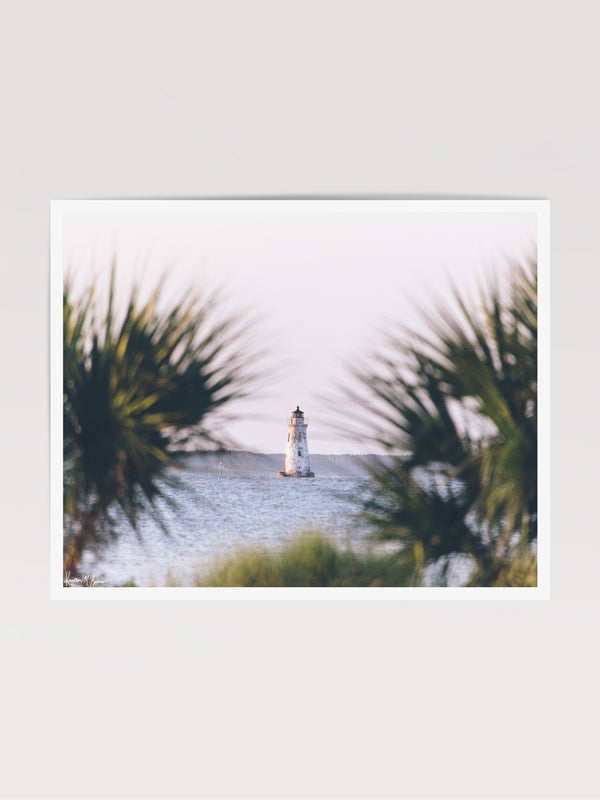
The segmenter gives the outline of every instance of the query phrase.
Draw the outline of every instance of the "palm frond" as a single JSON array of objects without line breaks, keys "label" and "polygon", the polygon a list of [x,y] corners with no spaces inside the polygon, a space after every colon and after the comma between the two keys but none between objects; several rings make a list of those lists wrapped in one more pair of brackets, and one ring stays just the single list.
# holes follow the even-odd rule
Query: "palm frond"
[{"label": "palm frond", "polygon": [[453,296],[456,313],[440,308],[423,312],[429,333],[415,334],[402,329],[388,336],[382,353],[373,353],[350,369],[355,385],[344,390],[348,398],[361,405],[356,417],[371,443],[389,452],[401,453],[394,468],[373,470],[374,490],[364,509],[379,537],[396,539],[404,550],[412,553],[416,547],[426,566],[445,564],[442,574],[454,555],[468,555],[476,561],[480,573],[492,574],[495,564],[506,564],[511,553],[526,554],[537,536],[537,278],[535,266],[515,269],[509,292],[495,285],[482,296],[480,308],[472,310],[460,295]]},{"label": "palm frond", "polygon": [[167,502],[166,468],[173,464],[171,449],[193,439],[225,444],[227,433],[218,425],[222,408],[245,396],[260,374],[249,366],[249,352],[239,344],[247,330],[238,319],[220,317],[217,298],[188,293],[184,300],[163,311],[160,307],[161,283],[146,301],[140,302],[138,287],[134,287],[120,319],[117,312],[115,269],[113,265],[107,303],[100,308],[93,286],[76,301],[69,280],[65,281],[63,296],[65,568],[74,570],[84,550],[107,541],[114,529],[109,509],[118,506],[135,529],[141,513],[150,513],[160,522],[158,501]]}]

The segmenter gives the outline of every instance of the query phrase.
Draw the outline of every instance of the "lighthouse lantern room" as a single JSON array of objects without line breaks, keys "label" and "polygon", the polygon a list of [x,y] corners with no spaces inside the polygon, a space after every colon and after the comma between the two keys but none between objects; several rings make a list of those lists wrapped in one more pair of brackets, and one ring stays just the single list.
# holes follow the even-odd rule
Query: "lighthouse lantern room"
[{"label": "lighthouse lantern room", "polygon": [[314,477],[314,473],[310,469],[310,461],[307,440],[307,424],[304,418],[304,412],[297,406],[296,410],[292,412],[288,422],[288,439],[285,460],[284,471],[277,473],[282,477]]}]

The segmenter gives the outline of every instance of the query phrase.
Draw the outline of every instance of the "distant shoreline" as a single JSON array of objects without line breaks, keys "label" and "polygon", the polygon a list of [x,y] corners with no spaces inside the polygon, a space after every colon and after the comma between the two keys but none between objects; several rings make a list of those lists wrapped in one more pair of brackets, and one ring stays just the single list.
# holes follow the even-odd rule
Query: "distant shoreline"
[{"label": "distant shoreline", "polygon": [[[272,471],[277,472],[283,469],[285,453],[258,453],[240,450],[211,450],[209,451],[177,451],[172,453],[173,457],[182,467],[211,470],[216,469],[250,471]],[[317,454],[310,454],[311,470],[317,475],[345,475],[352,476],[368,474],[369,469],[377,464],[390,465],[396,460],[394,456],[381,456],[373,454]]]}]

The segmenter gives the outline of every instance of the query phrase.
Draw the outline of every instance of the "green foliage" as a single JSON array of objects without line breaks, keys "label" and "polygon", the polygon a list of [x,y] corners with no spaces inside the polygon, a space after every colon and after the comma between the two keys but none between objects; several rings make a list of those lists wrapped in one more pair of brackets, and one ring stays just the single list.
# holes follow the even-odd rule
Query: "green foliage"
[{"label": "green foliage", "polygon": [[64,503],[65,525],[64,569],[75,571],[85,549],[101,546],[114,534],[113,511],[118,506],[135,529],[141,512],[149,512],[161,522],[156,500],[166,500],[164,488],[177,480],[165,471],[173,463],[169,451],[192,437],[196,443],[224,441],[217,425],[222,408],[243,395],[252,377],[246,368],[247,354],[236,347],[236,342],[246,331],[229,319],[218,319],[215,297],[204,300],[193,294],[166,310],[160,310],[162,283],[146,302],[140,302],[137,288],[132,291],[123,315],[116,312],[115,272],[113,268],[107,306],[100,308],[93,287],[75,301],[69,281],[65,282],[63,297],[63,377]]},{"label": "green foliage", "polygon": [[535,552],[531,552],[502,560],[497,560],[489,566],[487,570],[480,568],[476,568],[469,581],[469,586],[492,587],[537,587],[537,556]]},{"label": "green foliage", "polygon": [[319,532],[305,532],[290,541],[278,552],[255,548],[243,550],[223,560],[209,571],[208,575],[196,581],[198,586],[245,587],[340,587],[401,586],[410,585],[412,573],[396,555],[360,554],[348,549],[342,550]]},{"label": "green foliage", "polygon": [[510,566],[517,558],[533,564],[537,530],[537,277],[535,268],[517,271],[506,295],[495,286],[482,300],[482,308],[473,313],[457,294],[458,315],[440,311],[426,314],[430,335],[414,337],[403,331],[389,338],[386,349],[352,370],[363,389],[348,393],[370,411],[363,420],[376,431],[368,438],[387,452],[402,452],[393,466],[374,469],[375,488],[364,509],[381,538],[397,540],[417,575],[434,566],[443,585],[456,555],[469,556],[475,565],[474,580],[532,582],[532,569],[510,571]]}]

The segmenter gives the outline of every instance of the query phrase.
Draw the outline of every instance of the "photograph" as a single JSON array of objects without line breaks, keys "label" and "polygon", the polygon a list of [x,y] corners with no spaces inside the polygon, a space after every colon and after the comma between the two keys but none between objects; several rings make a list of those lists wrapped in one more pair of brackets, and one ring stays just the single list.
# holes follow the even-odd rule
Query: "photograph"
[{"label": "photograph", "polygon": [[52,206],[52,405],[54,490],[53,565],[60,592],[209,587],[390,588],[426,592],[438,589],[538,590],[546,522],[537,492],[543,477],[538,450],[538,270],[544,279],[548,206],[537,201],[296,200],[144,201],[63,201]]}]

